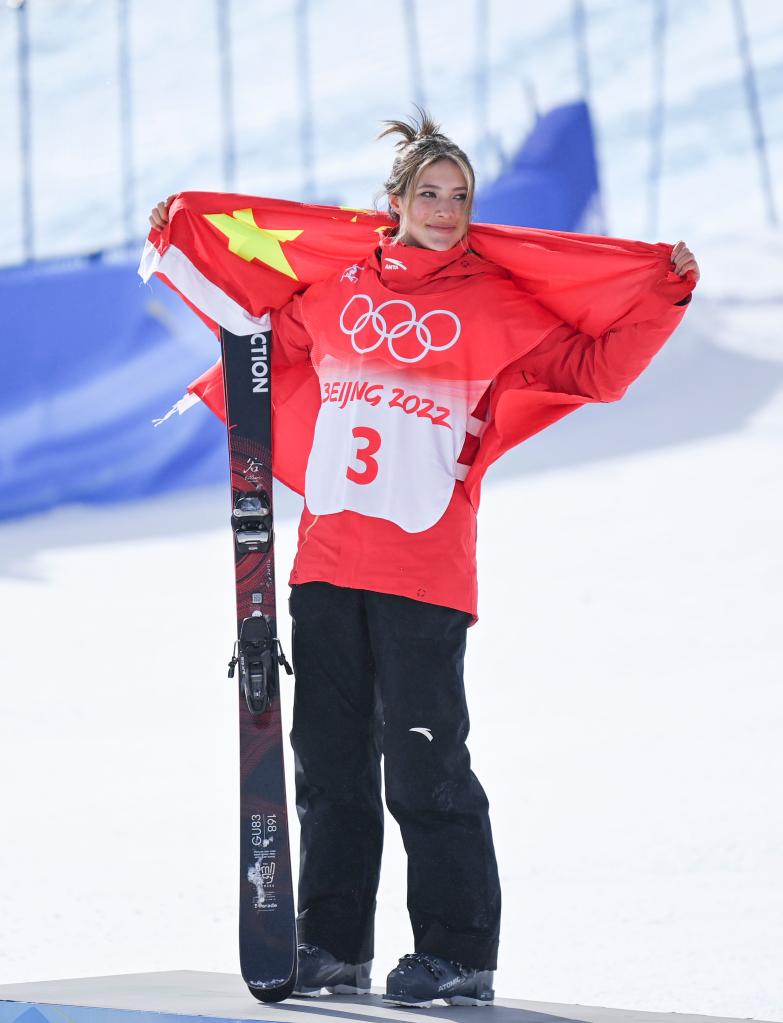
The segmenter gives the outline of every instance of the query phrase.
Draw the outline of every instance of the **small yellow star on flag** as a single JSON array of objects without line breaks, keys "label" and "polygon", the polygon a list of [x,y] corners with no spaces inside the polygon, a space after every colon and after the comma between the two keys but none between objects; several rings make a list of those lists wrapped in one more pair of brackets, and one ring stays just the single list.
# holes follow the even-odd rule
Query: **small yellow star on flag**
[{"label": "small yellow star on flag", "polygon": [[282,250],[282,243],[296,239],[304,231],[296,230],[261,228],[255,222],[251,209],[235,210],[232,215],[224,214],[204,214],[205,218],[229,239],[228,249],[233,253],[249,262],[255,259],[296,280],[298,279]]}]

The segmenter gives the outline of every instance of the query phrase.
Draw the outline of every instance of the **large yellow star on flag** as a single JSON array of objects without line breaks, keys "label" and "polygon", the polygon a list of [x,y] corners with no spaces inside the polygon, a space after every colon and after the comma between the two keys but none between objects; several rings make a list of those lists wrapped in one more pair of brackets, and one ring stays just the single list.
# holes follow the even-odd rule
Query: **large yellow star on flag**
[{"label": "large yellow star on flag", "polygon": [[229,251],[248,261],[255,259],[294,279],[298,280],[282,249],[282,243],[294,240],[304,232],[300,230],[293,230],[262,228],[255,223],[251,209],[235,210],[232,215],[224,214],[204,214],[204,217],[229,239]]}]

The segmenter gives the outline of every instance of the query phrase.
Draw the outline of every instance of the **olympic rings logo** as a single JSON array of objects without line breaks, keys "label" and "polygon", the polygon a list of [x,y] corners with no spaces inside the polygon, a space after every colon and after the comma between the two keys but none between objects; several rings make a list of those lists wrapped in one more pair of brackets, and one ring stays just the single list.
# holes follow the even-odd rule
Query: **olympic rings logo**
[{"label": "olympic rings logo", "polygon": [[[353,349],[360,354],[372,353],[386,341],[390,354],[401,363],[418,363],[431,351],[444,351],[456,344],[461,332],[461,322],[452,311],[440,309],[429,311],[418,319],[415,307],[409,302],[402,300],[387,300],[374,309],[371,297],[365,294],[356,294],[349,299],[341,313],[339,322],[341,330],[350,337]],[[435,343],[432,336],[432,319],[436,317],[445,317],[452,321],[452,337],[445,342]],[[411,331],[415,331],[415,336],[422,350],[414,356],[401,355],[395,348],[394,343],[397,339],[410,335]],[[384,310],[400,306],[407,314],[407,318],[389,328],[383,314]],[[377,335],[364,348],[358,343],[357,337],[370,324]],[[355,301],[365,305],[351,326],[346,325],[346,316]]]}]

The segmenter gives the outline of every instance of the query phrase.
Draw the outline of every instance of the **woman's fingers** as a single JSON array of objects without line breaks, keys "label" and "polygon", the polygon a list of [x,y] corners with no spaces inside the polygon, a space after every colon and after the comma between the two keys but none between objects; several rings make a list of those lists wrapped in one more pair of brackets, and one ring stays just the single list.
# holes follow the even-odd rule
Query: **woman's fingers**
[{"label": "woman's fingers", "polygon": [[693,270],[698,281],[700,274],[697,262],[691,250],[687,247],[683,241],[679,241],[673,246],[672,253],[672,262],[676,273],[681,276],[689,271]]},{"label": "woman's fingers", "polygon": [[152,209],[148,218],[151,225],[158,230],[163,230],[169,219],[169,207],[176,195],[176,193],[167,197],[167,199],[159,202]]},{"label": "woman's fingers", "polygon": [[166,203],[160,201],[151,211],[149,217],[149,221],[152,226],[158,230],[162,230],[168,221],[168,213]]}]

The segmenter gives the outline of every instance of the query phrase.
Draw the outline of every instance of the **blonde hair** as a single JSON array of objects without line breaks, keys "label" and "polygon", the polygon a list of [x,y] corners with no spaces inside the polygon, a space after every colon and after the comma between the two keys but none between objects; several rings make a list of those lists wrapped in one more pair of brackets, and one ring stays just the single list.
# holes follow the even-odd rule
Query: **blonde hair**
[{"label": "blonde hair", "polygon": [[[412,117],[408,120],[384,120],[386,127],[376,138],[380,139],[388,135],[401,135],[401,139],[396,143],[397,155],[394,160],[390,176],[384,184],[385,194],[397,196],[403,204],[415,188],[422,173],[427,167],[442,159],[451,160],[463,173],[467,187],[465,205],[467,218],[469,222],[475,190],[475,173],[468,157],[457,145],[441,132],[440,127],[425,110],[416,105],[417,117]],[[399,220],[399,215],[389,206],[388,211],[393,220]]]}]

